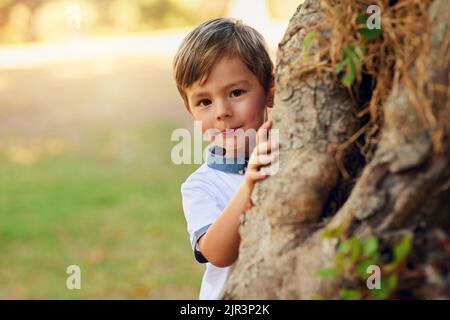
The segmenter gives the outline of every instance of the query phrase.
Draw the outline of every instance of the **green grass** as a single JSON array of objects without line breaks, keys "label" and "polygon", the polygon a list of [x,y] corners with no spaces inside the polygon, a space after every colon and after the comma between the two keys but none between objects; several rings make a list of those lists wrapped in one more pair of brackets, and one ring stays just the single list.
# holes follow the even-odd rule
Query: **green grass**
[{"label": "green grass", "polygon": [[[155,123],[130,130],[97,133],[81,145],[71,144],[62,155],[42,157],[37,163],[25,166],[11,162],[4,151],[0,156],[0,298],[49,299],[114,299],[118,298],[141,299],[197,298],[203,268],[193,260],[181,204],[180,185],[197,166],[175,166],[170,160],[170,151],[174,143],[170,141],[170,134],[177,124],[171,123]],[[81,290],[67,290],[66,285],[66,267],[72,264],[79,265],[82,273]]]}]

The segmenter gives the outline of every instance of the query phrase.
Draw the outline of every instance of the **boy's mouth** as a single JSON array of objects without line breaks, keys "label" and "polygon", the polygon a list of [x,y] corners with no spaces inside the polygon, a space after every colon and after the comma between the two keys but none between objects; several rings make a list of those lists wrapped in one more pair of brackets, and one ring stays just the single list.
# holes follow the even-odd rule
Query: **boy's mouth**
[{"label": "boy's mouth", "polygon": [[229,128],[221,131],[220,133],[224,136],[226,136],[233,135],[235,132],[237,130],[243,127],[241,126],[239,127],[233,128]]}]

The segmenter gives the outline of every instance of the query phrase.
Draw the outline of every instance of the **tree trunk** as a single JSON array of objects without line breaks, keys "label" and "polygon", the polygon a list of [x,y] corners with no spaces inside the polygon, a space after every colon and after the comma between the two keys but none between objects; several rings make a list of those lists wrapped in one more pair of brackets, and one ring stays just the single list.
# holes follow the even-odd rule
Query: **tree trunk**
[{"label": "tree trunk", "polygon": [[[304,49],[303,42],[311,27],[320,21],[322,11],[318,0],[306,0],[293,16],[279,48],[277,57],[275,106],[271,116],[275,127],[280,133],[280,164],[278,173],[258,184],[252,194],[253,208],[245,213],[240,228],[242,239],[239,256],[225,288],[222,299],[310,299],[315,296],[334,297],[343,284],[340,278],[329,280],[317,276],[316,271],[333,265],[337,254],[338,242],[324,238],[325,231],[345,227],[349,236],[354,235],[363,238],[375,233],[383,243],[391,243],[399,231],[410,230],[414,236],[412,250],[408,257],[410,272],[400,278],[395,297],[433,298],[438,297],[450,297],[449,288],[450,244],[449,237],[450,215],[450,167],[449,138],[450,108],[448,100],[449,55],[448,18],[450,3],[444,0],[435,0],[429,10],[432,25],[430,51],[427,55],[426,71],[430,80],[441,88],[432,94],[425,92],[431,102],[432,109],[443,126],[439,132],[431,128],[408,98],[410,88],[402,86],[395,92],[391,92],[383,108],[384,120],[376,150],[372,158],[365,165],[356,147],[349,148],[343,160],[344,166],[354,178],[344,179],[338,157],[340,148],[363,125],[348,90],[334,76],[312,72],[299,77],[298,65]],[[417,271],[422,275],[409,282],[406,276]],[[420,66],[412,65],[411,74]]]}]

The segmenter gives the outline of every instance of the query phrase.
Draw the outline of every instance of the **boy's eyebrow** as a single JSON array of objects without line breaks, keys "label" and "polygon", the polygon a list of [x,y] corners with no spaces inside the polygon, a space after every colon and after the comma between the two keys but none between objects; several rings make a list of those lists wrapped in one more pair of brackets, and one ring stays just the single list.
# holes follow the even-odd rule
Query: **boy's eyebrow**
[{"label": "boy's eyebrow", "polygon": [[[233,83],[228,84],[222,88],[222,90],[226,90],[227,88],[232,87],[238,85],[247,84],[245,85],[250,85],[250,83],[248,80],[242,79],[244,80],[240,80],[232,82]],[[208,92],[199,92],[193,95],[192,95],[191,99],[194,100],[200,98],[200,97],[208,95]]]}]

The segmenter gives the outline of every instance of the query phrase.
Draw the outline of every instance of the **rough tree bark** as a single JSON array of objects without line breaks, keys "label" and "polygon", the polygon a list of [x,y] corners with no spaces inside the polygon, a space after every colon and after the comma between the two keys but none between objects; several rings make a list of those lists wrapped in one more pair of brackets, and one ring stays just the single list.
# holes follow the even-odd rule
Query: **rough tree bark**
[{"label": "rough tree bark", "polygon": [[[295,13],[279,46],[277,58],[275,108],[271,115],[275,128],[280,130],[280,168],[277,174],[258,184],[252,196],[255,207],[245,213],[240,230],[243,239],[238,259],[228,281],[222,299],[308,299],[318,294],[325,295],[336,290],[336,282],[316,277],[316,271],[330,265],[336,253],[335,245],[324,239],[323,233],[326,228],[340,225],[351,216],[351,233],[359,235],[388,232],[403,229],[415,230],[419,225],[426,229],[426,234],[430,235],[436,227],[448,234],[450,223],[450,194],[449,137],[450,109],[448,103],[449,52],[447,42],[449,2],[436,0],[429,11],[433,22],[431,50],[427,71],[431,80],[445,87],[431,98],[433,108],[446,125],[442,137],[441,153],[434,152],[431,130],[408,100],[408,90],[403,88],[390,95],[384,109],[384,125],[375,155],[363,169],[346,162],[353,172],[362,171],[347,200],[342,206],[334,196],[339,189],[345,189],[346,181],[341,178],[335,158],[337,148],[355,132],[360,124],[347,90],[336,80],[311,73],[300,80],[296,74],[297,59],[301,56],[303,40],[310,27],[320,19],[319,0],[306,1]],[[440,294],[448,294],[449,282],[432,283],[426,276],[420,285],[422,289],[420,297],[433,297],[433,292],[439,290]],[[427,248],[415,240],[414,251],[423,250],[418,259],[424,262],[435,248]],[[329,211],[333,202],[339,209],[331,219],[324,219],[324,211]],[[450,254],[447,246],[444,256],[447,270]]]}]

